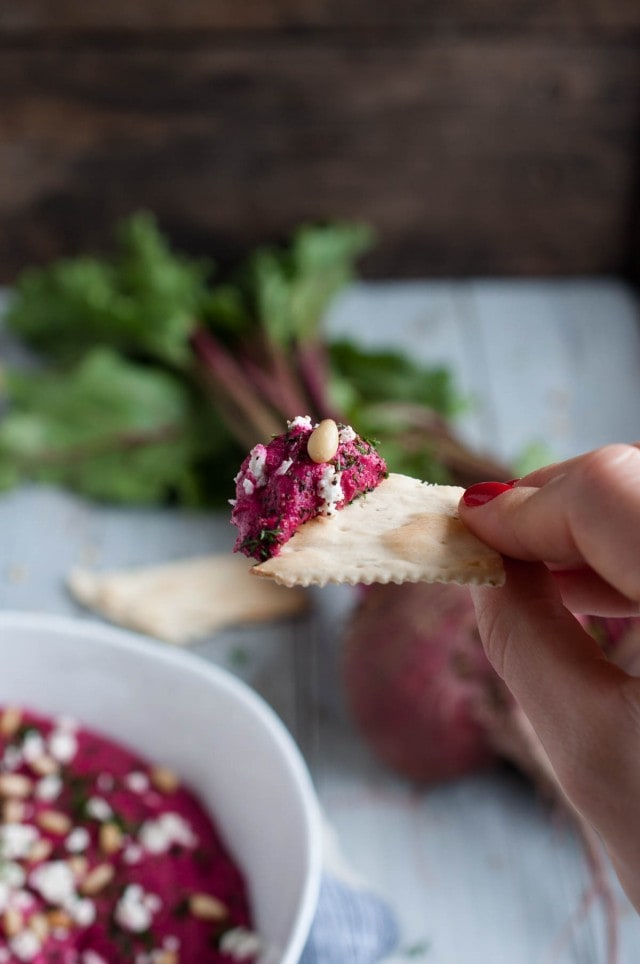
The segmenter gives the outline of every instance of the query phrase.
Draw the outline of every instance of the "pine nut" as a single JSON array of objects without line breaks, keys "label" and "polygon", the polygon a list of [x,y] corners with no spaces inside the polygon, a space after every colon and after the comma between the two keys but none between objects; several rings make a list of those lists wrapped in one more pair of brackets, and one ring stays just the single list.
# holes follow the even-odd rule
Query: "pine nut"
[{"label": "pine nut", "polygon": [[104,864],[96,865],[88,874],[79,888],[80,893],[84,896],[93,896],[97,894],[107,886],[113,878],[115,873],[115,868],[110,864]]},{"label": "pine nut", "polygon": [[49,776],[59,772],[59,766],[58,762],[48,755],[43,755],[30,762],[30,766],[33,772],[40,776]]},{"label": "pine nut", "polygon": [[36,819],[37,824],[44,830],[57,835],[65,835],[70,831],[72,824],[70,817],[66,814],[60,811],[52,810],[44,810],[37,814]]},{"label": "pine nut", "polygon": [[99,831],[99,845],[104,854],[113,854],[121,849],[123,841],[123,834],[120,828],[117,824],[111,822],[102,824]]},{"label": "pine nut", "polygon": [[73,921],[70,915],[66,911],[56,908],[47,912],[47,919],[49,924],[52,929],[60,928],[69,929],[73,928]]},{"label": "pine nut", "polygon": [[0,776],[0,796],[20,798],[25,798],[31,794],[33,783],[31,779],[25,775],[14,773],[2,773]]},{"label": "pine nut", "polygon": [[154,951],[153,960],[153,964],[179,964],[179,959],[176,952],[169,950]]},{"label": "pine nut", "polygon": [[337,425],[335,421],[331,419],[323,419],[312,432],[309,437],[307,444],[307,451],[310,458],[316,463],[322,463],[329,462],[336,454],[339,444],[339,433]]},{"label": "pine nut", "polygon": [[9,799],[4,802],[2,808],[2,820],[6,823],[20,823],[24,818],[26,810],[25,805],[21,800]]},{"label": "pine nut", "polygon": [[0,734],[5,737],[9,737],[13,736],[20,726],[22,722],[23,716],[22,712],[18,707],[12,706],[7,706],[3,711],[0,717]]},{"label": "pine nut", "polygon": [[179,780],[176,774],[169,768],[162,766],[155,766],[150,772],[150,779],[153,786],[162,793],[171,793],[178,789],[179,785]]},{"label": "pine nut", "polygon": [[30,850],[27,858],[30,863],[35,863],[47,860],[53,850],[53,845],[51,841],[41,838],[34,843]]},{"label": "pine nut", "polygon": [[48,936],[50,928],[49,926],[49,922],[45,914],[41,913],[33,913],[28,921],[28,927],[37,935],[40,940],[44,942]]},{"label": "pine nut", "polygon": [[71,869],[76,879],[79,880],[83,878],[87,872],[88,868],[88,859],[83,855],[75,855],[67,859],[67,863]]},{"label": "pine nut", "polygon": [[225,904],[211,895],[203,893],[195,893],[189,897],[189,910],[192,916],[200,920],[209,921],[217,921],[226,918],[228,914],[228,910]]},{"label": "pine nut", "polygon": [[23,917],[19,910],[10,906],[5,911],[2,917],[2,926],[5,936],[10,938],[15,936],[23,930]]}]

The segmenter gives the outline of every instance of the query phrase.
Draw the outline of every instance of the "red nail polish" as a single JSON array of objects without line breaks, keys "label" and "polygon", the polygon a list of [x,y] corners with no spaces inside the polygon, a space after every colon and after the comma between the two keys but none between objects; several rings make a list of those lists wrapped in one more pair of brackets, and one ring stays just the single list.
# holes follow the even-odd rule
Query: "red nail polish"
[{"label": "red nail polish", "polygon": [[508,482],[498,482],[490,481],[475,484],[469,487],[464,493],[462,498],[465,505],[469,507],[474,507],[484,505],[502,493],[512,488],[512,483]]}]

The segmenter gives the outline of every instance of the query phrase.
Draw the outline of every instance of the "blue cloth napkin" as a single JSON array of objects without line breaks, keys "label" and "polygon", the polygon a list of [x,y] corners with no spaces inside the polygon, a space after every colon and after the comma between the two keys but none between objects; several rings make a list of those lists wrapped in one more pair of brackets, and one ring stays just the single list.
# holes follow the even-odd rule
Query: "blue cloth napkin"
[{"label": "blue cloth napkin", "polygon": [[398,943],[398,928],[393,912],[385,901],[370,891],[353,886],[331,875],[325,873],[322,881],[316,915],[306,946],[300,959],[300,964],[375,964],[393,952]]}]

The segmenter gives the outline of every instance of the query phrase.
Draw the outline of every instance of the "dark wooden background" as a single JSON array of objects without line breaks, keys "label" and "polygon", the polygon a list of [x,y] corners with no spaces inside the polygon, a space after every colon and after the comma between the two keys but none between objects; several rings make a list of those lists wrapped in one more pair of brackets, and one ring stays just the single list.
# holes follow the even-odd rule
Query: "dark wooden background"
[{"label": "dark wooden background", "polygon": [[630,273],[638,262],[637,212],[640,183],[640,0],[233,0],[0,0],[0,280],[11,280],[25,264],[104,245],[114,218],[141,207],[153,209],[178,244],[228,261],[254,243],[282,236],[303,219],[364,218],[379,230],[379,245],[364,266],[369,276]]}]

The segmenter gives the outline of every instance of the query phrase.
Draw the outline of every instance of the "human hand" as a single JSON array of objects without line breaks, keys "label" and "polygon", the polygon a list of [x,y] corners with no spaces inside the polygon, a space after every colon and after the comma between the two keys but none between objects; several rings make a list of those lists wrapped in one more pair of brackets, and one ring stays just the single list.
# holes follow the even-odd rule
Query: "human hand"
[{"label": "human hand", "polygon": [[506,556],[507,579],[503,589],[473,588],[479,629],[489,660],[511,690],[539,736],[567,798],[601,836],[629,898],[640,911],[640,835],[636,829],[640,807],[640,681],[609,662],[591,636],[584,631],[571,612],[624,616],[640,613],[640,448],[628,445],[612,445],[537,471],[512,485],[486,482],[468,489],[460,503],[460,517],[477,536]]}]

